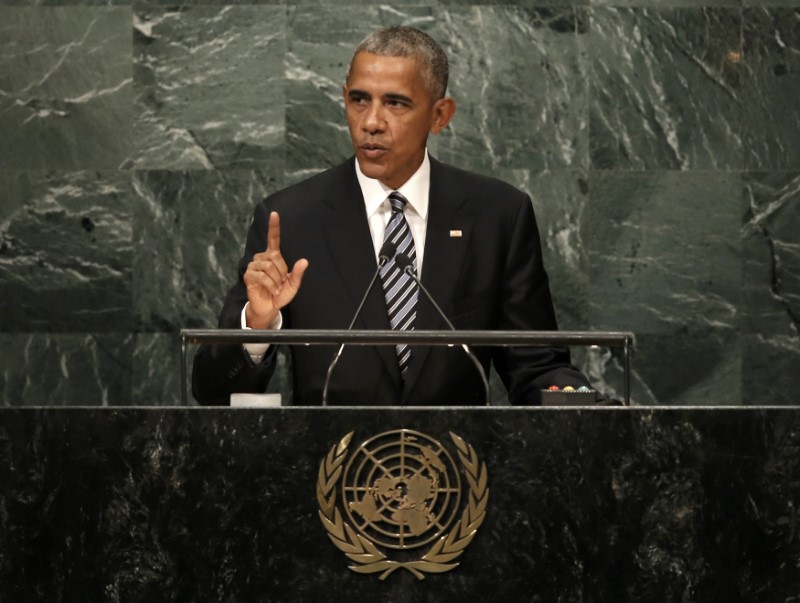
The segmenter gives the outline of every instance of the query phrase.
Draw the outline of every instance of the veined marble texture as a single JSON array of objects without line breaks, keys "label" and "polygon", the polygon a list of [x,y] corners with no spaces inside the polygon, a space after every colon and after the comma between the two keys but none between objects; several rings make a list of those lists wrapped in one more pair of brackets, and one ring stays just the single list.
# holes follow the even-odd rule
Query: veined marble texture
[{"label": "veined marble texture", "polygon": [[131,288],[131,200],[129,176],[122,172],[56,172],[0,170],[0,186],[3,202],[0,206],[0,310],[3,316],[0,331],[21,333],[30,332],[66,332],[107,331],[128,332],[132,329],[131,312],[132,293]]},{"label": "veined marble texture", "polygon": [[450,91],[459,104],[456,118],[438,143],[441,159],[465,168],[492,174],[504,169],[582,168],[588,165],[587,128],[588,85],[579,60],[578,41],[588,27],[585,13],[570,7],[559,9],[544,9],[521,7],[476,7],[450,9],[441,16],[437,33],[448,52],[452,67]]},{"label": "veined marble texture", "polygon": [[797,134],[800,129],[800,105],[797,101],[800,96],[800,4],[795,4],[796,9],[747,9],[743,11],[743,48],[749,73],[743,96],[743,137],[745,152],[745,167],[749,169],[767,169],[796,170],[800,165],[800,146],[797,142]]},{"label": "veined marble texture", "polygon": [[779,335],[792,332],[796,335],[800,334],[800,240],[797,229],[800,224],[800,172],[790,173],[750,173],[745,176],[745,207],[743,230],[743,249],[745,253],[744,273],[745,331],[749,333],[762,333],[766,335]]},{"label": "veined marble texture", "polygon": [[614,330],[631,329],[638,337],[633,361],[633,399],[638,403],[739,404],[741,383],[738,333],[741,317],[741,255],[738,231],[742,209],[740,177],[735,174],[720,172],[594,172],[590,181],[590,209],[582,226],[590,253],[590,324],[595,328]]},{"label": "veined marble texture", "polygon": [[117,169],[130,151],[132,111],[131,8],[46,7],[40,8],[0,6],[0,169]]},{"label": "veined marble texture", "polygon": [[788,404],[798,387],[797,368],[800,364],[800,240],[797,233],[800,226],[800,173],[761,173],[748,173],[745,182],[745,208],[743,230],[744,273],[743,292],[744,323],[742,329],[743,395],[746,402]]},{"label": "veined marble texture", "polygon": [[132,379],[132,333],[0,333],[0,406],[86,406],[127,405],[131,403]]},{"label": "veined marble texture", "polygon": [[175,8],[136,6],[133,17],[134,45],[135,49],[134,72],[138,117],[135,124],[136,150],[125,167],[161,169],[202,169],[266,167],[276,171],[283,170],[284,102],[285,8],[265,6],[239,6]]},{"label": "veined marble texture", "polygon": [[[438,0],[424,4],[434,6],[468,6],[517,5],[566,8],[571,7],[636,7],[665,8],[686,7],[695,8],[699,6],[718,7],[723,6],[742,7],[793,7],[800,6],[800,0],[703,0],[699,2],[695,0],[538,0],[523,3],[518,0],[482,0],[478,3],[474,0]],[[291,3],[280,0],[0,0],[0,6],[71,6],[134,5],[188,6],[269,5],[292,6],[341,6],[340,0],[301,0]],[[396,0],[391,6],[421,5],[420,0]],[[350,0],[346,5],[353,6],[371,6],[373,3]]]},{"label": "veined marble texture", "polygon": [[17,6],[40,7],[69,6],[88,6],[92,7],[113,6],[130,6],[134,0],[0,0],[0,6]]},{"label": "veined marble texture", "polygon": [[742,167],[741,113],[741,10],[704,8],[651,10],[613,9],[592,11],[590,32],[583,40],[591,73],[593,100],[591,107],[591,154],[593,167],[601,169],[728,169]]},{"label": "veined marble texture", "polygon": [[[430,152],[439,159],[511,182],[531,195],[561,329],[631,329],[637,336],[632,393],[637,403],[793,404],[800,384],[798,322],[797,179],[800,169],[800,0],[683,0],[401,1],[387,5],[310,0],[290,4],[271,1],[0,0],[0,330],[2,334],[3,404],[174,404],[180,401],[178,330],[182,327],[212,327],[233,279],[254,204],[263,196],[336,163],[351,154],[340,91],[353,48],[373,28],[398,22],[418,26],[439,40],[451,58],[450,90],[459,105],[452,127],[430,141]],[[621,396],[621,359],[607,350],[575,351],[575,360],[602,390]]]},{"label": "veined marble texture", "polygon": [[739,232],[742,209],[741,180],[738,174],[721,172],[698,172],[658,171],[654,172],[594,172],[590,181],[591,211],[587,213],[584,228],[591,255],[591,324],[600,329],[619,330],[625,325],[636,333],[677,333],[692,325],[732,331],[738,328],[742,275]]},{"label": "veined marble texture", "polygon": [[578,0],[573,4],[582,5],[588,4],[592,6],[636,7],[655,8],[687,8],[710,7],[777,7],[800,6],[800,0],[675,0]]}]

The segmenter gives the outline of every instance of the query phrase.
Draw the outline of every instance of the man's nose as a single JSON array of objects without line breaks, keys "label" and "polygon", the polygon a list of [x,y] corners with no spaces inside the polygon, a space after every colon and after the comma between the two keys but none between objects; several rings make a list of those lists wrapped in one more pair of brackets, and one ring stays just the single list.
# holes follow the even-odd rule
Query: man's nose
[{"label": "man's nose", "polygon": [[385,127],[385,117],[383,113],[383,108],[381,104],[377,102],[375,103],[371,103],[364,117],[363,127],[366,131],[371,132],[382,131]]}]

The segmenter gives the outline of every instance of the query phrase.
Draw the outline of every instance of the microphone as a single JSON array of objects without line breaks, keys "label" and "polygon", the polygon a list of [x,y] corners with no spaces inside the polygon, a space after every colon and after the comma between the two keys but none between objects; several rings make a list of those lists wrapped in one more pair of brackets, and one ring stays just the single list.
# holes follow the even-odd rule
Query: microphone
[{"label": "microphone", "polygon": [[[412,260],[405,253],[399,253],[395,258],[395,263],[398,267],[415,281],[428,299],[452,331],[456,331],[456,329],[450,321],[414,272]],[[484,387],[487,407],[491,405],[491,399],[489,382],[484,369],[480,362],[471,350],[467,344],[462,344],[462,348],[475,365],[479,373]]]},{"label": "microphone", "polygon": [[[394,257],[397,248],[395,244],[390,241],[385,241],[379,252],[378,265],[355,313],[347,329],[351,331],[360,314],[368,296],[373,288],[381,269]],[[329,386],[334,368],[338,362],[345,345],[342,343],[333,358],[327,372],[324,384],[322,398],[322,406],[327,406],[327,398]]]}]

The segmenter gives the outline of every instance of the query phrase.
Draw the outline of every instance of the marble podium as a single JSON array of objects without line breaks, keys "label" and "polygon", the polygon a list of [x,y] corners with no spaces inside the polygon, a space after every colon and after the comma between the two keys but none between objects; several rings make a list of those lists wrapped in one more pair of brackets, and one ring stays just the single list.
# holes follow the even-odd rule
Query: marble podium
[{"label": "marble podium", "polygon": [[[797,505],[800,498],[800,415],[796,408],[749,407],[745,408],[310,408],[242,409],[112,408],[4,408],[0,417],[0,601],[229,601],[791,601],[800,591],[800,540]],[[488,469],[490,498],[483,524],[453,571],[418,578],[406,571],[395,571],[384,580],[348,570],[349,560],[334,546],[322,524],[315,490],[322,458],[351,430],[355,441],[396,428],[415,429],[443,441],[454,431],[470,444]]]}]

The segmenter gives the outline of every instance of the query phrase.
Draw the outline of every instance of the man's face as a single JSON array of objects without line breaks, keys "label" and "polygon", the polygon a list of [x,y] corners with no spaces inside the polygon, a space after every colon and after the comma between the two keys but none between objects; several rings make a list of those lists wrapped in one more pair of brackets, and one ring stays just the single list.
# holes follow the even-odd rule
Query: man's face
[{"label": "man's face", "polygon": [[348,80],[343,90],[350,135],[361,170],[368,177],[377,179],[396,190],[411,177],[421,164],[424,156],[428,132],[437,133],[448,124],[455,109],[452,99],[446,98],[435,101],[426,86],[417,63],[414,58],[381,56],[368,53],[358,53],[354,59]]}]

